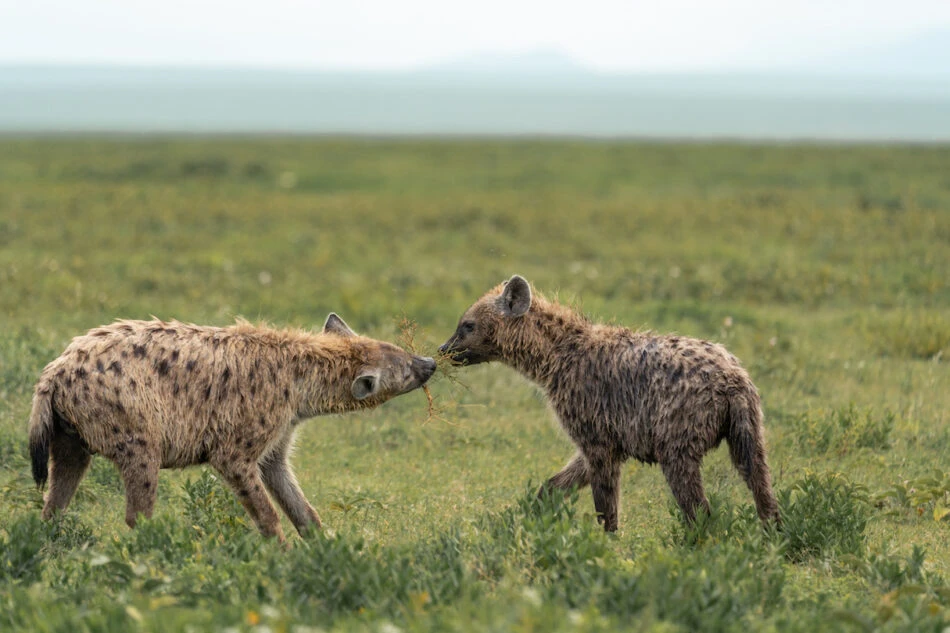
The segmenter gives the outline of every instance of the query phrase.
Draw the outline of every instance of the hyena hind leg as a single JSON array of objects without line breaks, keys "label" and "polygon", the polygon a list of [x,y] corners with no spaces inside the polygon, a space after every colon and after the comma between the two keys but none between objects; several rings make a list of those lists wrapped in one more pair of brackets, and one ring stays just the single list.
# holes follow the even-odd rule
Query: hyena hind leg
[{"label": "hyena hind leg", "polygon": [[68,506],[88,468],[92,457],[83,444],[78,435],[58,431],[54,434],[50,445],[51,461],[49,477],[50,483],[42,514],[44,520],[50,519],[56,511],[64,510]]},{"label": "hyena hind leg", "polygon": [[132,454],[118,464],[120,475],[125,485],[126,499],[126,524],[131,528],[135,527],[139,514],[148,519],[152,516],[157,495],[159,464],[160,460],[157,455],[145,454]]},{"label": "hyena hind leg", "polygon": [[695,522],[697,510],[702,509],[709,515],[710,507],[704,491],[701,475],[700,462],[688,459],[681,459],[671,462],[661,463],[661,467],[676,500],[687,520],[691,524]]}]

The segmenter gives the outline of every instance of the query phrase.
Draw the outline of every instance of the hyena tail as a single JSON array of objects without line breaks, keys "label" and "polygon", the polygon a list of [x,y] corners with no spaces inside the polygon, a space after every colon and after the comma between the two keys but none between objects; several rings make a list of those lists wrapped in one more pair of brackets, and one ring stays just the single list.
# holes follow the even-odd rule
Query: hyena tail
[{"label": "hyena tail", "polygon": [[759,517],[765,523],[772,521],[779,524],[779,515],[778,504],[772,488],[771,477],[767,463],[762,421],[761,407],[757,397],[750,402],[742,398],[735,398],[730,404],[727,441],[733,463],[749,487],[753,495]]},{"label": "hyena tail", "polygon": [[38,487],[42,488],[46,483],[48,476],[48,467],[50,448],[55,430],[54,423],[54,414],[52,404],[52,391],[49,385],[40,383],[34,395],[29,425],[29,448],[32,465],[32,476]]}]

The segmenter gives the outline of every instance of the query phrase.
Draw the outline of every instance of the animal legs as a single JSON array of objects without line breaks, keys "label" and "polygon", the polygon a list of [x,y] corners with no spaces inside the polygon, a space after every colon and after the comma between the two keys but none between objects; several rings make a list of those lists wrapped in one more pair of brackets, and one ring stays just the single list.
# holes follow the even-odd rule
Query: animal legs
[{"label": "animal legs", "polygon": [[50,446],[51,459],[49,480],[50,486],[46,497],[42,517],[44,521],[50,519],[56,511],[64,510],[70,502],[91,461],[91,455],[86,449],[78,435],[71,434],[61,431],[57,431],[52,438]]},{"label": "animal legs", "polygon": [[671,462],[661,463],[661,467],[676,500],[690,524],[695,521],[697,509],[702,508],[708,514],[710,509],[703,487],[700,469],[700,462],[686,459]]}]

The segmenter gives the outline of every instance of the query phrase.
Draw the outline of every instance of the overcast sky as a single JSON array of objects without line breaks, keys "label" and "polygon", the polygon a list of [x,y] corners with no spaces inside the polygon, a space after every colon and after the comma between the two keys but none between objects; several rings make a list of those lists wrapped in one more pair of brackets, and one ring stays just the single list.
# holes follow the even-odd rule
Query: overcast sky
[{"label": "overcast sky", "polygon": [[608,71],[637,71],[786,66],[816,61],[828,55],[875,48],[929,30],[950,28],[950,0],[668,0],[658,1],[588,0],[567,3],[548,0],[483,0],[465,3],[442,0],[269,0],[262,2],[235,0],[0,0],[0,63],[85,63],[363,69],[410,69],[484,53],[514,53],[541,49],[558,51],[591,68]]}]

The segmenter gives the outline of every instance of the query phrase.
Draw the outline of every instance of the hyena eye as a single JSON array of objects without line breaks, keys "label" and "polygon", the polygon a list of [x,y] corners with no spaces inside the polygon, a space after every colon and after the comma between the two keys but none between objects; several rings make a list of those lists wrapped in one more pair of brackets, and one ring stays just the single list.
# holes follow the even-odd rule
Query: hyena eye
[{"label": "hyena eye", "polygon": [[470,334],[475,330],[476,324],[471,321],[466,321],[461,324],[460,327],[461,332],[465,334]]}]

